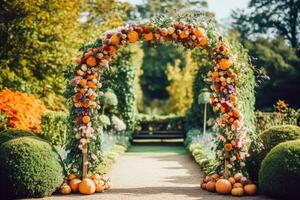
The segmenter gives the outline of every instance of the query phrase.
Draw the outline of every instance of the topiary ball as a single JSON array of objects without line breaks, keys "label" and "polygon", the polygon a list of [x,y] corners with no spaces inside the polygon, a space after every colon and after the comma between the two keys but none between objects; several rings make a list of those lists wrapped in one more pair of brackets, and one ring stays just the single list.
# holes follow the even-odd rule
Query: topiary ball
[{"label": "topiary ball", "polygon": [[251,179],[255,181],[258,180],[258,174],[260,167],[262,161],[265,157],[270,151],[271,149],[280,143],[292,140],[300,139],[300,127],[292,125],[281,125],[279,126],[275,126],[271,127],[260,134],[259,133],[259,138],[260,138],[263,145],[263,149],[258,150],[255,142],[252,143],[249,150],[250,157],[247,160],[247,166],[246,164]]},{"label": "topiary ball", "polygon": [[0,145],[0,186],[5,192],[6,198],[33,197],[41,197],[50,195],[62,184],[64,177],[64,171],[60,156],[53,148],[50,144],[36,137],[19,137],[21,138],[12,139]]},{"label": "topiary ball", "polygon": [[295,140],[282,143],[273,148],[267,155],[263,161],[259,173],[259,184],[262,191],[266,194],[276,197],[293,199],[297,199],[299,196],[300,170],[300,140]]},{"label": "topiary ball", "polygon": [[20,137],[29,136],[35,136],[35,134],[29,131],[22,130],[8,129],[6,130],[5,130],[1,132],[0,133],[0,144],[1,144],[10,140],[13,139]]}]

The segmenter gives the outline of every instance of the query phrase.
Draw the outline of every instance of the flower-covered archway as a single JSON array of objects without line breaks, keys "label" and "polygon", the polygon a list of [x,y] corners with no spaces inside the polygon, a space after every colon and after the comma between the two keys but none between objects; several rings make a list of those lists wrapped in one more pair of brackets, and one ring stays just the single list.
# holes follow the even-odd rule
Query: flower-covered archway
[{"label": "flower-covered archway", "polygon": [[81,58],[76,61],[77,65],[70,79],[69,91],[70,101],[72,105],[70,114],[69,133],[70,141],[67,146],[68,154],[66,161],[70,170],[86,177],[88,170],[93,171],[96,163],[101,161],[98,158],[100,154],[96,138],[100,137],[98,133],[101,128],[97,126],[96,120],[98,105],[98,97],[101,92],[101,75],[104,70],[109,70],[111,62],[117,54],[118,50],[125,47],[129,44],[141,41],[147,42],[151,45],[158,45],[164,43],[170,43],[179,44],[189,49],[201,48],[206,49],[214,65],[210,72],[207,75],[206,79],[211,85],[211,104],[215,112],[219,112],[220,115],[215,125],[215,130],[217,131],[216,146],[216,153],[218,161],[216,165],[217,172],[227,177],[233,173],[242,172],[245,166],[245,160],[247,153],[247,143],[245,119],[240,111],[241,105],[238,93],[238,84],[248,84],[239,82],[239,75],[244,72],[240,68],[245,67],[244,63],[239,63],[237,52],[233,52],[230,44],[216,32],[215,28],[206,20],[202,21],[192,17],[179,17],[178,19],[164,18],[158,18],[150,22],[137,24],[130,24],[112,31],[107,32],[102,40],[98,40],[96,47],[92,47],[85,50]]}]

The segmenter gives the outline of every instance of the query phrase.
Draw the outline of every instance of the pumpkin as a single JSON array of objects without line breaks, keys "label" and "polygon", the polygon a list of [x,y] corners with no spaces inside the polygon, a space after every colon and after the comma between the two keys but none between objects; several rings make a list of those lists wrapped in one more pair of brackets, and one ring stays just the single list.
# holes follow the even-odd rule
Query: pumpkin
[{"label": "pumpkin", "polygon": [[63,194],[70,194],[71,193],[71,189],[70,186],[65,183],[60,187],[60,193]]},{"label": "pumpkin", "polygon": [[78,188],[81,181],[80,179],[74,179],[70,182],[69,186],[70,185],[71,190],[73,193],[78,192]]},{"label": "pumpkin", "polygon": [[106,187],[104,189],[106,190],[111,189],[112,185],[111,181],[109,180],[108,179],[105,183],[104,187]]},{"label": "pumpkin", "polygon": [[244,190],[247,195],[251,195],[251,196],[255,194],[257,192],[257,188],[255,184],[249,184],[244,186]]},{"label": "pumpkin", "polygon": [[234,183],[233,185],[233,188],[243,188],[243,184],[236,182],[238,183]]},{"label": "pumpkin", "polygon": [[153,40],[154,36],[152,32],[148,32],[150,33],[144,34],[144,39],[147,41]]},{"label": "pumpkin", "polygon": [[243,188],[239,188],[241,187],[237,188],[233,188],[231,191],[232,196],[243,196],[244,195],[244,191]]},{"label": "pumpkin", "polygon": [[219,178],[219,175],[217,174],[213,174],[212,176],[211,174],[211,179],[215,180]]},{"label": "pumpkin", "polygon": [[70,181],[77,178],[75,174],[71,173],[73,174],[69,174],[67,178],[68,178],[69,182]]},{"label": "pumpkin", "polygon": [[233,185],[234,185],[236,181],[235,181],[234,177],[230,177],[229,179],[228,177],[228,181]]},{"label": "pumpkin", "polygon": [[216,188],[216,183],[213,181],[209,181],[206,185],[206,187],[207,191],[211,192],[215,192]]},{"label": "pumpkin", "polygon": [[228,180],[224,179],[219,179],[216,183],[216,189],[217,193],[222,194],[230,194],[231,190],[232,190],[232,186],[230,182]]},{"label": "pumpkin", "polygon": [[113,45],[118,45],[120,42],[120,38],[116,35],[112,35],[110,39],[110,43]]},{"label": "pumpkin", "polygon": [[204,190],[206,190],[206,183],[203,183],[199,186]]},{"label": "pumpkin", "polygon": [[135,31],[131,31],[129,32],[127,38],[128,36],[128,40],[131,44],[132,43],[136,42],[139,38],[139,36],[137,32]]},{"label": "pumpkin", "polygon": [[89,178],[99,180],[101,179],[101,176],[98,174],[94,174]]},{"label": "pumpkin", "polygon": [[104,187],[99,181],[96,185],[96,192],[98,193],[99,192],[103,192],[105,188]]},{"label": "pumpkin", "polygon": [[97,62],[96,63],[96,58],[92,56],[91,56],[87,58],[86,63],[88,66],[92,67],[96,66]]},{"label": "pumpkin", "polygon": [[85,116],[82,118],[82,122],[85,124],[88,124],[90,121],[90,117],[89,116]]},{"label": "pumpkin", "polygon": [[236,181],[236,182],[240,180],[243,176],[241,173],[238,173],[234,175],[234,177]]},{"label": "pumpkin", "polygon": [[86,178],[84,178],[79,185],[79,191],[82,195],[83,194],[87,195],[95,193],[96,189],[95,183],[90,179]]}]

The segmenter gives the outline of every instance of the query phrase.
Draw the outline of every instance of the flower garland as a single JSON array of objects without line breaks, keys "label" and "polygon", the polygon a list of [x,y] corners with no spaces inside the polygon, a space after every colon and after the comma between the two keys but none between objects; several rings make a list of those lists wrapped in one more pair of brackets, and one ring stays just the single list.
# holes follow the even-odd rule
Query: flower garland
[{"label": "flower garland", "polygon": [[211,82],[212,95],[211,100],[214,110],[220,112],[221,116],[218,120],[216,127],[218,130],[218,146],[216,152],[219,158],[218,167],[220,167],[219,172],[228,175],[233,171],[240,171],[244,166],[244,161],[246,153],[244,146],[245,142],[245,132],[243,129],[243,119],[241,114],[238,109],[238,101],[236,95],[236,90],[237,74],[234,69],[238,67],[230,51],[230,46],[223,41],[222,37],[217,36],[212,30],[206,30],[190,20],[179,19],[171,21],[167,20],[158,25],[152,22],[141,24],[130,24],[125,27],[121,27],[114,31],[107,32],[99,47],[86,49],[81,58],[77,59],[77,65],[70,83],[74,91],[73,96],[74,112],[76,116],[74,119],[76,126],[74,130],[78,141],[78,147],[83,155],[83,177],[85,177],[87,172],[87,166],[92,162],[88,160],[96,156],[93,154],[87,157],[89,145],[96,137],[96,132],[93,127],[92,118],[95,110],[100,108],[96,102],[97,94],[96,89],[101,89],[101,74],[103,70],[109,69],[109,64],[116,54],[119,49],[127,46],[128,44],[143,40],[147,42],[151,45],[155,45],[167,42],[180,44],[189,49],[200,48],[206,48],[210,54],[215,65],[213,71],[209,72],[207,80]]}]

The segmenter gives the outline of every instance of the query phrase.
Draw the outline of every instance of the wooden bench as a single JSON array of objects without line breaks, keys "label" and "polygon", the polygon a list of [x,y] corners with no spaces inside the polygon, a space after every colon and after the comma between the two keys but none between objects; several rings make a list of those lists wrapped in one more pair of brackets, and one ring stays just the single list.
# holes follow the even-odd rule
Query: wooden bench
[{"label": "wooden bench", "polygon": [[141,131],[135,131],[135,134],[134,132],[132,140],[150,139],[161,139],[159,140],[168,139],[183,139],[185,138],[185,134],[184,131],[178,130],[167,130],[159,131],[157,130],[153,131],[149,131],[143,130]]}]

